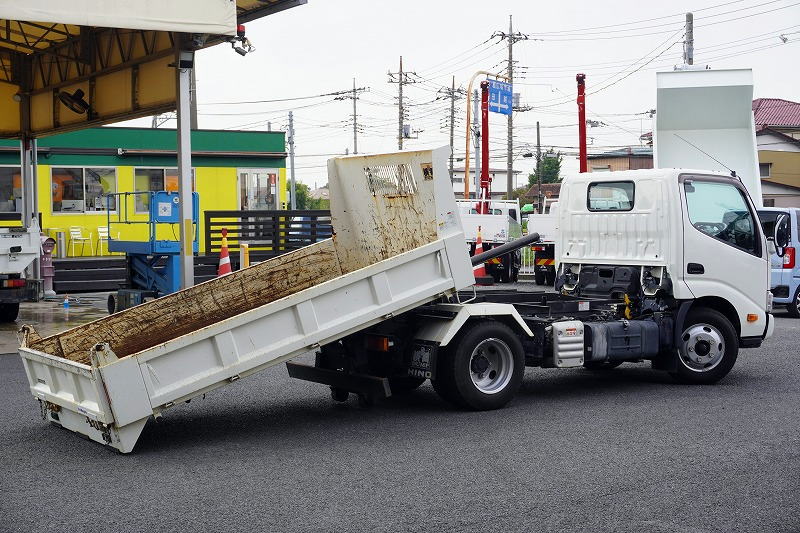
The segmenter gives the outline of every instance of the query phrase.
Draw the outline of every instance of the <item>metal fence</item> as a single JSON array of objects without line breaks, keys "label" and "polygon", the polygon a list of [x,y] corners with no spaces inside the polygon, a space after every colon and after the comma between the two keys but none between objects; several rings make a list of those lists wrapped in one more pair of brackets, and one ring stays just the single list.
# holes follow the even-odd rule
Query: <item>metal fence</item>
[{"label": "metal fence", "polygon": [[212,210],[204,212],[205,226],[205,254],[218,254],[221,245],[223,228],[227,229],[228,248],[232,252],[238,250],[240,244],[246,243],[249,247],[252,256],[263,259],[279,255],[331,237],[332,233],[330,210],[296,210],[292,211],[268,210]]}]

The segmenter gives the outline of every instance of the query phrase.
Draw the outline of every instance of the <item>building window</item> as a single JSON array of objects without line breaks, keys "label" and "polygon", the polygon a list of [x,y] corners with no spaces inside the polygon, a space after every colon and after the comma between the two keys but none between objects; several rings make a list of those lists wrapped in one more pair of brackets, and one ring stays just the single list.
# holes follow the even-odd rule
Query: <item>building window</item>
[{"label": "building window", "polygon": [[52,213],[77,213],[106,211],[106,202],[109,201],[112,210],[116,210],[116,203],[113,197],[107,199],[105,195],[117,192],[116,168],[93,168],[53,167],[51,173],[52,201]]},{"label": "building window", "polygon": [[21,212],[17,205],[21,206],[22,191],[21,184],[21,174],[20,167],[0,167],[0,212]]},{"label": "building window", "polygon": [[592,172],[608,172],[612,169],[610,169],[610,165],[606,165],[602,166],[592,166],[591,169]]},{"label": "building window", "polygon": [[775,199],[770,199],[766,198],[763,200],[764,206],[765,207],[775,207]]},{"label": "building window", "polygon": [[759,163],[759,173],[761,178],[768,178],[770,177],[771,167],[771,163]]},{"label": "building window", "polygon": [[85,168],[84,172],[86,212],[97,211],[116,210],[116,196],[106,196],[117,192],[117,187],[116,170],[113,168]]},{"label": "building window", "polygon": [[[178,192],[179,188],[179,176],[177,168],[136,168],[134,172],[134,191],[138,193],[163,191]],[[149,195],[145,194],[137,194],[135,198],[135,207],[136,213],[149,213]],[[196,190],[195,177],[195,169],[192,167],[192,190]]]}]

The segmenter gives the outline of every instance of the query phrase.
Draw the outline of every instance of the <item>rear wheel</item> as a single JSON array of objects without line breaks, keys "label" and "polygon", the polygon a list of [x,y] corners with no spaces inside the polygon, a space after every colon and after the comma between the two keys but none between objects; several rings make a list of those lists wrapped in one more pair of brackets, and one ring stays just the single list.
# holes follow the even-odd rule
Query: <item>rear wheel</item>
[{"label": "rear wheel", "polygon": [[725,316],[716,310],[703,307],[689,311],[679,345],[676,350],[677,370],[671,374],[679,381],[696,384],[710,384],[718,381],[728,374],[736,362],[739,347],[738,338],[735,328]]},{"label": "rear wheel", "polygon": [[114,314],[116,311],[116,299],[113,293],[109,295],[107,301],[107,309],[109,314]]},{"label": "rear wheel", "polygon": [[0,304],[0,322],[13,322],[17,319],[19,311],[19,302],[15,302],[11,303],[6,303]]},{"label": "rear wheel", "polygon": [[536,285],[544,285],[546,280],[546,276],[545,272],[540,271],[536,270],[534,276],[534,280]]},{"label": "rear wheel", "polygon": [[796,318],[800,318],[800,287],[799,285],[793,297],[793,301],[787,305],[787,309],[791,317]]},{"label": "rear wheel", "polygon": [[555,270],[549,268],[545,276],[545,284],[548,286],[552,287],[554,286],[556,277]]},{"label": "rear wheel", "polygon": [[438,363],[437,377],[433,384],[436,391],[444,399],[458,406],[476,410],[489,410],[503,407],[511,400],[522,382],[524,371],[524,354],[521,342],[511,329],[504,324],[493,321],[484,321],[467,328],[452,341],[441,354]]}]

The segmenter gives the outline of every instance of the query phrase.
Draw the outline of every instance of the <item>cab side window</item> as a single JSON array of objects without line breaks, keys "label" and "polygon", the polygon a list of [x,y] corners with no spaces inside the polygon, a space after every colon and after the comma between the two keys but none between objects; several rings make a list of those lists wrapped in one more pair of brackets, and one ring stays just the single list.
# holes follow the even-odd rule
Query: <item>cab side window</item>
[{"label": "cab side window", "polygon": [[696,229],[707,235],[743,250],[756,255],[760,254],[755,223],[743,193],[736,187],[730,184],[692,180],[686,180],[684,184],[689,220]]}]

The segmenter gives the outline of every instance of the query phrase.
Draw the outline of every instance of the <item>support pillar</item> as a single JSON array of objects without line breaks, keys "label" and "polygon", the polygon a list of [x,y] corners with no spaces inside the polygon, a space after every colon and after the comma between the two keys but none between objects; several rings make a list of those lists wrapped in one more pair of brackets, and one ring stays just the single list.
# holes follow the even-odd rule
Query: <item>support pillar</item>
[{"label": "support pillar", "polygon": [[194,234],[192,196],[191,127],[191,108],[190,95],[191,81],[194,57],[194,52],[178,50],[176,61],[177,126],[177,162],[179,177],[180,214],[181,226],[181,252],[180,256],[181,290],[194,285],[194,253],[193,248]]}]

